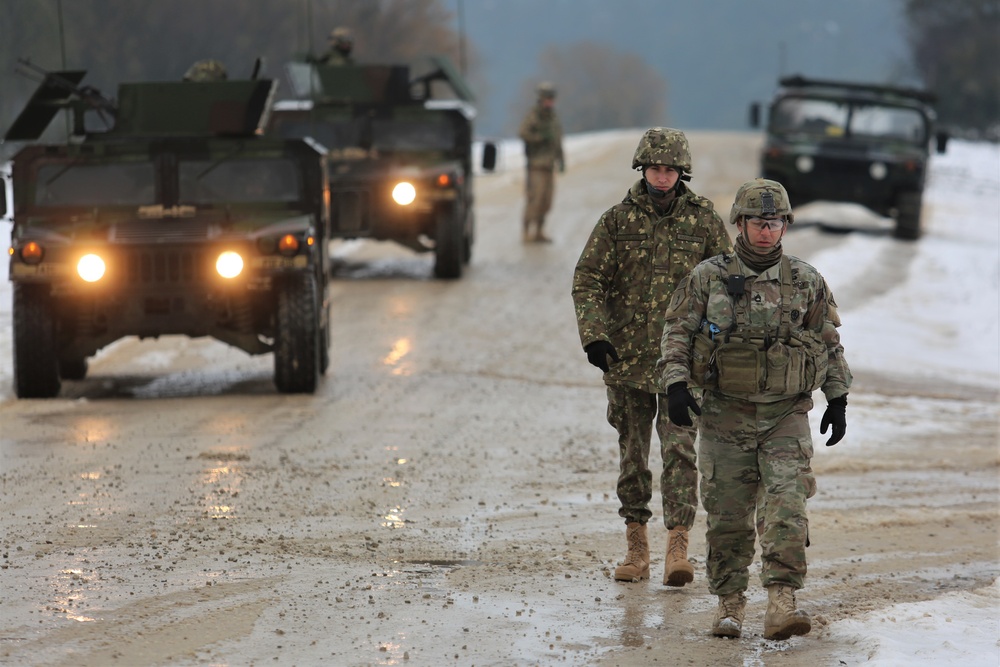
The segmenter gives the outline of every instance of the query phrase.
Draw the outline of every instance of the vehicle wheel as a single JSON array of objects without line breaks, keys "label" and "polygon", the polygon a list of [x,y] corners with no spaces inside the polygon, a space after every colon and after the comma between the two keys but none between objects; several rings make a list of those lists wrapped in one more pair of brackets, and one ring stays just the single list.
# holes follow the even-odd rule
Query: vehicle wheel
[{"label": "vehicle wheel", "polygon": [[920,220],[922,205],[921,192],[904,192],[899,197],[897,204],[897,215],[894,233],[895,238],[906,240],[915,240],[919,238],[921,232],[920,227]]},{"label": "vehicle wheel", "polygon": [[457,215],[455,206],[443,206],[437,211],[436,230],[436,238],[434,274],[439,278],[451,279],[460,278],[462,271],[465,237],[462,222]]},{"label": "vehicle wheel", "polygon": [[321,361],[318,293],[315,276],[308,274],[291,277],[277,288],[277,327],[274,353],[276,386],[282,393],[313,393],[318,385]]},{"label": "vehicle wheel", "polygon": [[463,235],[463,264],[467,265],[471,262],[472,252],[472,248],[474,241],[474,220],[473,213],[470,211],[467,215],[467,227],[466,231]]},{"label": "vehicle wheel", "polygon": [[59,361],[59,374],[61,378],[69,380],[81,380],[86,377],[89,367],[87,358],[81,358],[77,359],[63,359]]},{"label": "vehicle wheel", "polygon": [[15,393],[20,398],[49,398],[57,395],[61,387],[58,362],[55,347],[55,328],[51,302],[45,287],[14,284],[13,289],[13,358]]},{"label": "vehicle wheel", "polygon": [[329,366],[330,358],[329,352],[330,340],[330,331],[329,312],[327,312],[326,325],[322,327],[320,337],[320,375],[325,374]]}]

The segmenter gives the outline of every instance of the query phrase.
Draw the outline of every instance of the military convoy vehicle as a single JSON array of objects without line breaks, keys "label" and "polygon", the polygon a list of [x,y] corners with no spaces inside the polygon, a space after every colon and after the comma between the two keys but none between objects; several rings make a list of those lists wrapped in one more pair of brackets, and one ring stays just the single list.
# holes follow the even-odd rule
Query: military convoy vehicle
[{"label": "military convoy vehicle", "polygon": [[[85,71],[50,72],[6,134],[6,140],[35,142],[61,108],[72,114],[72,135],[66,143],[27,144],[12,159],[13,201],[4,201],[13,214],[9,274],[13,287],[13,359],[15,392],[20,398],[57,396],[63,379],[82,379],[87,373],[89,357],[108,344],[126,336],[157,337],[164,335],[209,336],[253,354],[274,353],[274,381],[280,392],[313,392],[329,363],[329,195],[325,149],[311,141],[261,137],[277,84],[268,79],[120,84],[116,104],[79,85]],[[108,125],[101,129],[95,113]]]},{"label": "military convoy vehicle", "polygon": [[[310,61],[289,63],[287,70],[294,98],[277,102],[271,115],[268,132],[278,137],[311,137],[328,149],[331,198],[331,237],[344,239],[357,238],[394,241],[418,252],[434,252],[434,275],[440,278],[459,278],[470,260],[475,234],[473,195],[473,94],[448,59],[434,56],[413,65],[325,65]],[[492,143],[484,146],[482,168],[490,171],[495,165],[496,149]]]},{"label": "military convoy vehicle", "polygon": [[[935,129],[934,94],[910,88],[813,79],[797,75],[780,79],[780,88],[770,103],[766,127],[766,139],[761,158],[761,176],[783,183],[796,207],[817,200],[858,203],[879,214],[895,218],[894,237],[908,240],[919,239],[922,202],[931,142],[935,143],[937,152],[944,153],[948,137]],[[760,105],[754,102],[750,109],[750,125],[760,126]]]}]

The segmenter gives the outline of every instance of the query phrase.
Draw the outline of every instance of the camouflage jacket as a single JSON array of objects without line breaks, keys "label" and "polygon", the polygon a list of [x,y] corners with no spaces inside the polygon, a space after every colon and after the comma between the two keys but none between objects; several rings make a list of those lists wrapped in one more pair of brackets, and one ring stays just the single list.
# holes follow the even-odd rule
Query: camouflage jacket
[{"label": "camouflage jacket", "polygon": [[519,136],[524,142],[528,168],[554,169],[557,163],[561,165],[564,161],[562,143],[562,130],[560,121],[554,109],[547,109],[535,104],[522,121],[519,132]]},{"label": "camouflage jacket", "polygon": [[[691,386],[691,351],[693,338],[705,322],[715,324],[722,332],[715,337],[723,336],[734,325],[735,317],[733,298],[727,292],[728,265],[731,255],[720,255],[700,263],[675,291],[667,312],[661,343],[661,358],[658,364],[664,388],[677,381],[686,381]],[[788,256],[792,272],[791,331],[809,329],[818,334],[827,347],[830,366],[821,388],[827,398],[835,398],[848,392],[852,379],[837,329],[841,324],[833,295],[825,280],[815,268],[794,256]],[[738,259],[741,272],[746,276],[745,289],[747,294],[745,304],[751,326],[777,329],[781,321],[780,262],[760,274]],[[746,399],[755,402],[770,402],[788,397],[755,393]]]},{"label": "camouflage jacket", "polygon": [[621,361],[613,364],[604,379],[608,385],[628,385],[651,392],[662,392],[656,369],[666,307],[677,284],[701,261],[716,254],[732,251],[731,241],[723,222],[710,201],[693,193],[684,182],[678,183],[678,194],[664,215],[658,214],[641,178],[631,188],[623,201],[605,212],[595,227],[577,263],[573,278],[572,294],[582,346],[601,340],[611,342]]}]

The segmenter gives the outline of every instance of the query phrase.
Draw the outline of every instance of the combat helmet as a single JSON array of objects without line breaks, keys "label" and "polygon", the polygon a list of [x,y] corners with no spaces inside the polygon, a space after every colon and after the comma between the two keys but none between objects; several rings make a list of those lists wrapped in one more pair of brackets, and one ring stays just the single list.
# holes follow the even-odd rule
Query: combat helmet
[{"label": "combat helmet", "polygon": [[352,49],[353,43],[353,38],[351,30],[344,26],[338,26],[332,30],[329,36],[329,41],[333,48],[346,53]]},{"label": "combat helmet", "polygon": [[745,182],[738,190],[730,214],[729,224],[735,224],[738,219],[744,216],[769,218],[779,216],[785,216],[790,225],[794,218],[789,198],[786,190],[782,184],[776,181],[760,178]]},{"label": "combat helmet", "polygon": [[227,80],[227,72],[225,67],[220,61],[211,59],[196,61],[187,71],[182,79],[185,81],[197,82],[220,81]]},{"label": "combat helmet", "polygon": [[632,169],[641,169],[653,165],[661,165],[673,167],[684,174],[690,175],[692,170],[690,148],[685,134],[677,129],[661,127],[655,127],[647,130],[641,138],[633,156],[632,163]]},{"label": "combat helmet", "polygon": [[544,81],[537,84],[536,91],[539,98],[545,98],[554,99],[556,96],[556,89],[554,84],[548,81]]}]

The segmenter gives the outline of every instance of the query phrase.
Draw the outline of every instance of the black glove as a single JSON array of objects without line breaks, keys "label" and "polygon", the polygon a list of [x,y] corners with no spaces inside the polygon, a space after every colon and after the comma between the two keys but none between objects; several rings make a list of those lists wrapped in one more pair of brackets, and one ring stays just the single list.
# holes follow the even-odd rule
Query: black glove
[{"label": "black glove", "polygon": [[693,425],[688,409],[689,409],[699,416],[702,414],[700,407],[688,390],[686,382],[680,381],[669,385],[667,389],[668,403],[668,413],[671,422],[678,426],[685,426],[689,427]]},{"label": "black glove", "polygon": [[831,436],[825,446],[832,446],[839,442],[845,435],[847,425],[846,418],[847,394],[842,395],[842,396],[829,400],[825,411],[821,420],[820,433],[825,434],[828,427],[832,426]]},{"label": "black glove", "polygon": [[600,340],[591,343],[584,347],[589,363],[599,368],[606,373],[609,371],[608,356],[617,364],[620,360],[616,351],[612,344],[606,341]]}]

